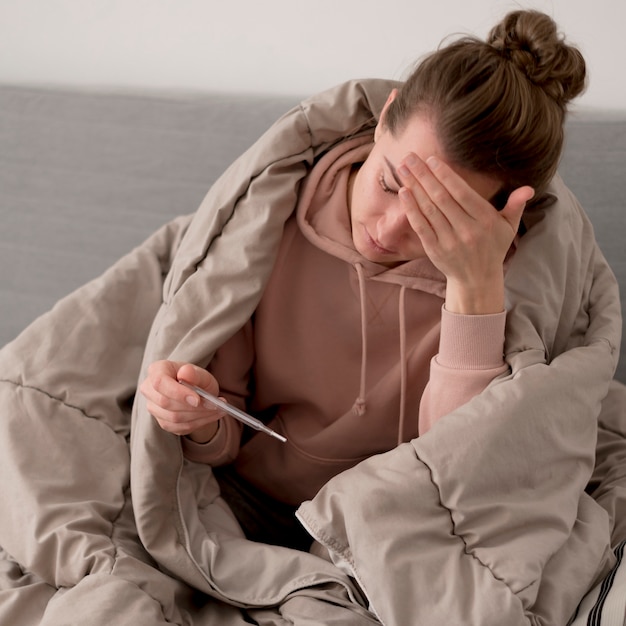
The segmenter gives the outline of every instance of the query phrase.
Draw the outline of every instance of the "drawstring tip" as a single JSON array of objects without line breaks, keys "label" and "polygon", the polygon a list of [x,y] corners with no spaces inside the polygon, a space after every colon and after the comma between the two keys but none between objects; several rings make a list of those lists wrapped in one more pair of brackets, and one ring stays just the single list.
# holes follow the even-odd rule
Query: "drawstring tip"
[{"label": "drawstring tip", "polygon": [[357,398],[352,408],[353,412],[357,415],[360,416],[364,415],[366,411],[366,403],[364,398]]}]

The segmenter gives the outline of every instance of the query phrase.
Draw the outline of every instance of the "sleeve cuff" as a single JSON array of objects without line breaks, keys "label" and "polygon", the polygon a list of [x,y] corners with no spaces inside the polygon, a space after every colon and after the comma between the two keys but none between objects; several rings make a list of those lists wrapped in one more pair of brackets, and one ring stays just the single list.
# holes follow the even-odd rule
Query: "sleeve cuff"
[{"label": "sleeve cuff", "polygon": [[439,365],[449,368],[471,370],[499,368],[504,362],[503,355],[506,318],[506,312],[484,315],[465,315],[452,313],[442,307],[441,329],[439,351],[436,359]]},{"label": "sleeve cuff", "polygon": [[240,432],[236,424],[232,424],[229,416],[225,416],[220,419],[217,432],[211,440],[205,443],[199,443],[192,440],[186,436],[182,437],[182,447],[184,456],[191,461],[210,464],[215,466],[225,464],[233,461],[236,456],[235,448],[238,451],[238,441],[233,440],[239,438]]}]

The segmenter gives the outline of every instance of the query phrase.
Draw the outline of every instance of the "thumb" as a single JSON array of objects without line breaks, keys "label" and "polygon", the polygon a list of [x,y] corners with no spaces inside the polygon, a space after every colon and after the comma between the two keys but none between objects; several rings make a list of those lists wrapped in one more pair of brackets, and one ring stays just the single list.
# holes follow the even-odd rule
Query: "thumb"
[{"label": "thumb", "polygon": [[533,198],[535,192],[533,188],[529,186],[525,186],[515,189],[509,196],[506,205],[501,211],[501,215],[506,218],[511,225],[515,232],[517,232],[526,204]]},{"label": "thumb", "polygon": [[217,395],[219,391],[219,386],[213,375],[205,369],[196,365],[188,363],[180,365],[176,377],[180,382],[182,380],[193,385],[201,388],[215,395]]}]

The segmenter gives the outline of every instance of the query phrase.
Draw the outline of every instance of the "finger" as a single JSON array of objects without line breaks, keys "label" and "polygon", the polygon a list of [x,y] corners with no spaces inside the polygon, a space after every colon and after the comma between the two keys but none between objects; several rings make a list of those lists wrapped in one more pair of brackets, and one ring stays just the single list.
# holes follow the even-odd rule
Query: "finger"
[{"label": "finger", "polygon": [[162,394],[150,385],[149,381],[144,381],[140,387],[140,391],[146,399],[146,405],[150,413],[154,415],[165,416],[175,413],[181,414],[193,410],[197,412],[200,402],[194,398],[195,394],[191,390],[186,394],[178,398],[173,398]]},{"label": "finger", "polygon": [[[189,364],[185,364],[178,370],[177,377],[177,381],[182,381],[205,390],[214,395],[218,395],[219,391],[219,385],[213,375],[205,369],[195,365]],[[208,400],[203,398],[192,390],[180,384],[178,385],[186,390],[185,402],[193,406],[201,405],[210,409],[216,409],[215,405]]]},{"label": "finger", "polygon": [[188,383],[206,390],[213,394],[217,394],[219,390],[219,386],[214,376],[206,369],[190,363],[186,363],[178,369],[176,377],[177,380],[183,380]]},{"label": "finger", "polygon": [[212,417],[207,417],[200,419],[185,419],[186,415],[179,413],[166,414],[159,412],[158,408],[154,411],[150,411],[150,405],[148,409],[162,429],[174,434],[181,435],[187,435],[217,421],[222,416]]},{"label": "finger", "polygon": [[152,402],[166,406],[172,399],[172,394],[176,399],[177,391],[176,374],[181,364],[175,362],[162,360],[154,362],[148,367],[148,375],[141,384],[139,388],[142,394]]},{"label": "finger", "polygon": [[189,379],[192,383],[201,386],[210,386],[214,382],[213,391],[217,392],[217,382],[206,370],[183,362],[169,361],[158,361],[151,364],[148,370],[148,378],[141,384],[140,389],[144,396],[163,409],[180,411],[190,407],[195,408],[201,405],[201,399],[195,392],[182,385],[178,382],[179,372],[183,371],[183,376]]},{"label": "finger", "polygon": [[183,386],[178,382],[178,378],[180,370],[184,370],[189,364],[171,361],[163,363],[156,363],[149,371],[149,380],[155,392],[150,397],[158,404],[166,409],[177,410],[181,410],[187,407],[196,407],[200,405],[200,398],[195,392]]},{"label": "finger", "polygon": [[162,427],[171,432],[190,432],[220,419],[226,414],[222,409],[213,405],[208,405],[199,409],[194,409],[186,405],[182,405],[183,408],[165,408],[162,401],[154,402],[151,400],[147,400],[146,405],[148,411],[159,423]]},{"label": "finger", "polygon": [[418,205],[413,192],[407,187],[403,187],[398,192],[399,198],[405,208],[407,219],[412,230],[416,233],[425,249],[437,243],[437,235],[430,222],[422,212]]},{"label": "finger", "polygon": [[452,201],[451,196],[443,186],[435,177],[424,161],[414,154],[409,154],[397,170],[405,187],[410,190],[415,199],[415,207],[428,221],[434,230],[440,233],[451,227],[451,223],[443,208]]},{"label": "finger", "polygon": [[516,189],[509,195],[504,209],[502,209],[501,214],[508,220],[515,232],[517,232],[524,210],[527,204],[534,196],[534,189],[529,186],[524,186]]},{"label": "finger", "polygon": [[493,206],[457,172],[445,162],[435,157],[428,157],[427,162],[428,167],[436,179],[448,193],[452,201],[441,208],[449,208],[455,211],[454,217],[448,215],[450,219],[467,218],[480,221],[483,217],[490,217],[493,212]]}]

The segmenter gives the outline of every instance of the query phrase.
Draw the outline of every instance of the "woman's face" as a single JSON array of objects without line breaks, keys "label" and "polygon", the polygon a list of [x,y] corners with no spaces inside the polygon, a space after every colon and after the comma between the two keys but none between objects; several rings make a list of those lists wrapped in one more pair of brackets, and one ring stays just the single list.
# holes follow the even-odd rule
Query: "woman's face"
[{"label": "woman's face", "polygon": [[[397,170],[408,155],[413,152],[424,161],[431,156],[447,161],[428,116],[415,114],[402,131],[394,137],[386,128],[383,121],[386,109],[395,97],[395,92],[390,95],[375,133],[375,144],[365,163],[353,174],[349,189],[349,200],[353,241],[357,251],[370,261],[390,265],[424,257],[425,253],[419,238],[410,225],[398,194],[402,186]],[[490,199],[500,190],[500,183],[488,176],[453,166],[448,163],[471,187],[485,198]]]}]

